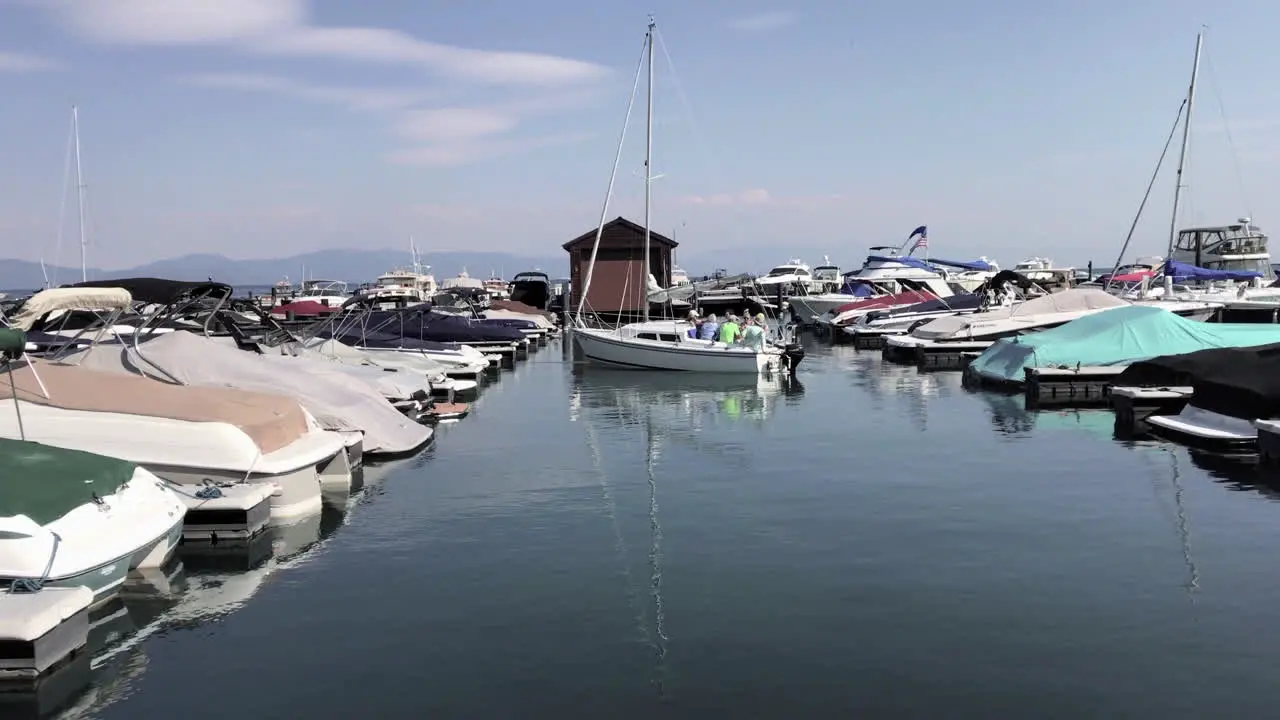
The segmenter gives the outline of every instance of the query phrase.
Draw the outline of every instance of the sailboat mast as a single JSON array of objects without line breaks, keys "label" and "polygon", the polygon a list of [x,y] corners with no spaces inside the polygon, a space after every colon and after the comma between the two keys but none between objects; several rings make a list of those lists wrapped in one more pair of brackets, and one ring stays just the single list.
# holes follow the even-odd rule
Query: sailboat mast
[{"label": "sailboat mast", "polygon": [[[1178,230],[1179,215],[1181,203],[1181,191],[1183,187],[1184,170],[1188,155],[1196,86],[1200,61],[1203,37],[1203,33],[1198,33],[1192,72],[1187,97],[1186,114],[1185,114],[1179,160],[1177,168],[1170,231],[1166,261],[1171,257],[1174,251]],[[1166,283],[1171,283],[1171,277],[1166,274]]]},{"label": "sailboat mast", "polygon": [[80,136],[78,116],[78,107],[73,105],[73,122],[74,152],[76,172],[78,212],[79,221],[80,249],[82,276],[82,282],[87,282],[87,241],[84,198],[86,186],[83,179]]},{"label": "sailboat mast", "polygon": [[646,322],[650,319],[648,295],[648,279],[651,274],[650,244],[651,240],[652,166],[652,156],[654,101],[653,91],[654,87],[654,30],[657,24],[650,15],[647,36],[647,56],[648,74],[646,140],[644,225],[642,293],[643,318]]}]

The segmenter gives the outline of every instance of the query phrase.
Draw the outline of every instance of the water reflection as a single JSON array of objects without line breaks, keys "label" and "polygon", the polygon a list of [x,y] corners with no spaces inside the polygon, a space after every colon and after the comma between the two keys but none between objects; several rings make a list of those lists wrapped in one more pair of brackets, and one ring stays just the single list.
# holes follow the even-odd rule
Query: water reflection
[{"label": "water reflection", "polygon": [[778,375],[758,376],[684,373],[654,373],[575,365],[569,403],[570,419],[576,421],[585,408],[601,411],[613,421],[637,425],[652,416],[657,422],[684,421],[693,429],[720,421],[762,423],[770,418],[780,398],[786,398],[790,405],[802,399],[804,388],[799,381]]},{"label": "water reflection", "polygon": [[347,498],[345,505],[335,507],[326,503],[319,512],[291,524],[272,526],[248,544],[184,545],[165,568],[132,571],[119,594],[91,611],[88,645],[76,659],[40,684],[33,693],[0,693],[0,716],[77,718],[92,716],[127,695],[149,665],[144,649],[147,638],[195,629],[234,612],[255,596],[276,574],[307,561],[348,519],[348,510],[377,496],[381,478],[409,461],[366,468],[365,489]]}]

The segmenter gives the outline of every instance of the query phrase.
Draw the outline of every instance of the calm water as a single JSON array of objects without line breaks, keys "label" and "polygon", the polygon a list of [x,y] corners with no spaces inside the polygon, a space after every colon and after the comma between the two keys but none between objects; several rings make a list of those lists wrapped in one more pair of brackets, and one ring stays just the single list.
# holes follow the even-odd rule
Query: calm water
[{"label": "calm water", "polygon": [[1275,579],[1280,513],[1272,491],[1250,484],[1254,469],[1215,465],[1161,445],[1129,446],[1110,439],[1110,413],[1026,414],[1019,399],[968,393],[955,375],[881,365],[877,353],[813,349],[802,374],[803,388],[574,368],[553,345],[488,388],[466,421],[443,429],[433,452],[385,470],[345,514],[335,511],[277,541],[285,554],[324,535],[320,545],[249,572],[181,573],[152,578],[100,631],[93,686],[74,713],[103,718],[738,717],[1268,717],[1280,699],[1273,668],[1280,662],[1280,588]]}]

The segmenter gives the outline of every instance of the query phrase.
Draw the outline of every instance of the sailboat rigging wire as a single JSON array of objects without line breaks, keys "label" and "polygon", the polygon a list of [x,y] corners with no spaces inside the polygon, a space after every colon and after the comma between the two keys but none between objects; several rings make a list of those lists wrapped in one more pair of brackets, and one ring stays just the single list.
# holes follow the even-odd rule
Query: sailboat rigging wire
[{"label": "sailboat rigging wire", "polygon": [[[698,145],[704,156],[712,182],[717,193],[726,192],[726,186],[718,170],[719,164],[710,144],[706,139],[697,120],[690,101],[678,74],[662,33],[655,27],[654,34],[671,74],[671,84],[675,89],[680,101],[688,123]],[[741,241],[744,236],[740,215],[734,214],[734,228]]]},{"label": "sailboat rigging wire", "polygon": [[1244,204],[1247,217],[1253,218],[1252,206],[1246,190],[1239,154],[1234,142],[1222,97],[1221,88],[1216,78],[1211,58],[1206,51],[1204,60],[1218,105],[1222,122],[1223,132],[1226,138],[1239,191]]},{"label": "sailboat rigging wire", "polygon": [[1162,166],[1180,123],[1188,100],[1184,98],[1179,107],[1172,127],[1169,133],[1139,207],[1117,258],[1113,266],[1113,270],[1103,289],[1109,289],[1111,281],[1115,274],[1114,270],[1120,267],[1131,241],[1139,221],[1152,192]]},{"label": "sailboat rigging wire", "polygon": [[651,41],[651,36],[647,33],[635,75],[611,173],[593,244],[591,258],[581,292],[574,320],[581,326],[581,315],[590,287],[599,247],[622,157],[627,131],[629,127],[641,78]]}]

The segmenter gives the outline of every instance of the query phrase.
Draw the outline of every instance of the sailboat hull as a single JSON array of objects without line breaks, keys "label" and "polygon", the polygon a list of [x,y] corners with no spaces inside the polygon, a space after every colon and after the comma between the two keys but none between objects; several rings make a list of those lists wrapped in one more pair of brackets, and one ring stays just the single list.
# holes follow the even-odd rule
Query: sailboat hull
[{"label": "sailboat hull", "polygon": [[621,368],[683,372],[750,374],[757,375],[776,371],[780,368],[781,353],[768,351],[758,352],[746,348],[690,342],[657,341],[624,337],[611,330],[575,329],[573,335],[575,343],[586,358],[594,363]]}]

